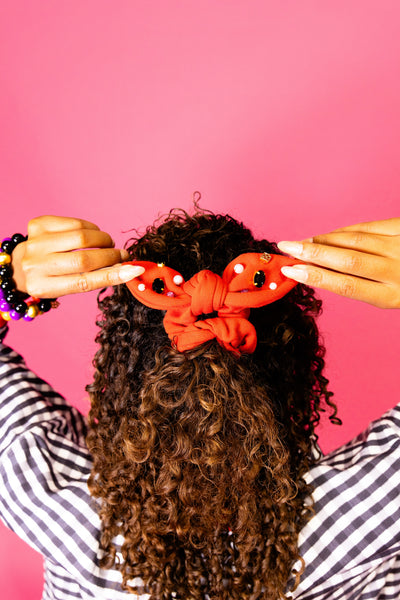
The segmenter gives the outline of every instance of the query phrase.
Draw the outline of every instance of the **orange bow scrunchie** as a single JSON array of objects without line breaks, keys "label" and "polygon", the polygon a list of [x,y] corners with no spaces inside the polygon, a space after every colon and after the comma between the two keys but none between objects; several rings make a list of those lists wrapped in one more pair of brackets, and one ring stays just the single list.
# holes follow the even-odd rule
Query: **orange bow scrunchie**
[{"label": "orange bow scrunchie", "polygon": [[251,308],[263,306],[278,300],[296,286],[296,282],[285,277],[281,272],[281,267],[300,263],[296,259],[265,253],[247,253],[239,256],[227,265],[221,277],[209,270],[202,270],[185,282],[180,273],[160,263],[145,261],[133,261],[125,264],[145,267],[145,272],[126,284],[136,299],[150,308],[166,310],[163,322],[167,334],[180,352],[192,349],[207,341],[215,338],[225,349],[238,353],[253,353],[256,347],[257,337],[255,328],[248,320]]}]

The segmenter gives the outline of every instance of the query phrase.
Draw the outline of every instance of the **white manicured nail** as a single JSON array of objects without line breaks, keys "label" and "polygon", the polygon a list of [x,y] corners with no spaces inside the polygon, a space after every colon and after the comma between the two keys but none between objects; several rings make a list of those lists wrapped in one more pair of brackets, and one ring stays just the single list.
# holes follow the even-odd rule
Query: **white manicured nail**
[{"label": "white manicured nail", "polygon": [[129,281],[134,278],[142,274],[145,270],[143,267],[130,265],[124,265],[119,268],[118,273],[120,281],[125,282]]},{"label": "white manicured nail", "polygon": [[297,257],[301,256],[301,255],[303,251],[303,244],[299,242],[283,241],[277,244],[279,249],[283,252],[284,252],[293,256]]},{"label": "white manicured nail", "polygon": [[304,283],[308,280],[308,271],[306,265],[297,265],[292,267],[286,266],[281,268],[281,272],[286,276],[299,282]]}]

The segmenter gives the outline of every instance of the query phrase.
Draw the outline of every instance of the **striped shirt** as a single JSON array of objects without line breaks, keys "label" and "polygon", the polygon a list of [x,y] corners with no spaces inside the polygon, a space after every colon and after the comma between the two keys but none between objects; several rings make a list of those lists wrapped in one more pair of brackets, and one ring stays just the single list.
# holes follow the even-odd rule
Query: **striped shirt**
[{"label": "striped shirt", "polygon": [[[147,599],[148,595],[129,595],[120,589],[121,575],[116,569],[105,570],[100,568],[100,522],[97,503],[89,494],[87,480],[93,463],[85,444],[86,423],[84,417],[49,386],[26,367],[22,357],[5,345],[0,343],[0,514],[5,524],[44,556],[45,579],[43,600],[102,599],[106,600]],[[305,479],[314,486],[315,514],[299,535],[300,552],[306,563],[306,570],[293,596],[295,600],[392,600],[400,598],[400,406],[388,412],[350,443],[323,458],[309,472]],[[7,327],[1,330],[3,339]]]}]

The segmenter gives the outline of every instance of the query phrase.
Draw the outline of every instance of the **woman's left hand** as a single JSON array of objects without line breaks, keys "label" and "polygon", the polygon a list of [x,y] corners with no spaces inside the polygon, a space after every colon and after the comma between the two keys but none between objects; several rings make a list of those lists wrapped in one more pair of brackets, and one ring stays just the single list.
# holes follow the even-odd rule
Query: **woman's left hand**
[{"label": "woman's left hand", "polygon": [[305,264],[282,268],[282,272],[287,276],[299,282],[331,291],[337,294],[366,302],[380,308],[400,308],[400,217],[386,220],[367,222],[338,229],[329,233],[298,242],[279,242],[278,246],[280,250],[305,262]]}]

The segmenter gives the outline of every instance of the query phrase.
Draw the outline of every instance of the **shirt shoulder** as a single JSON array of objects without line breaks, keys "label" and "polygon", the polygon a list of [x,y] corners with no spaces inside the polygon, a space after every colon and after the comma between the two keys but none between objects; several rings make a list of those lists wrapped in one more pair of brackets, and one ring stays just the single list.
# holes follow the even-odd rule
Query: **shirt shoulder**
[{"label": "shirt shoulder", "polygon": [[82,414],[72,406],[46,382],[28,368],[22,356],[4,344],[5,327],[0,332],[0,456],[14,440],[35,428],[44,431],[51,427],[56,428],[59,434],[71,444],[79,448],[85,448],[85,437],[87,432],[86,421]]},{"label": "shirt shoulder", "polygon": [[[308,598],[307,590],[313,590],[313,598],[335,597],[335,590],[349,589],[349,595],[336,596],[347,599],[365,581],[378,575],[385,580],[385,564],[388,571],[400,553],[400,406],[396,406],[371,423],[367,429],[350,442],[324,457],[309,472],[305,478],[313,487],[314,515],[301,532],[299,538],[300,553],[305,560],[306,570],[294,598]],[[400,589],[400,575],[396,582]]]}]

